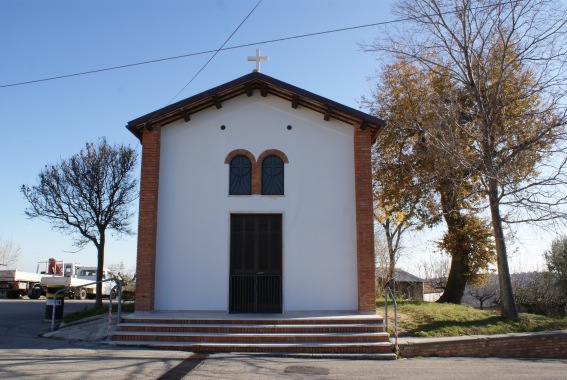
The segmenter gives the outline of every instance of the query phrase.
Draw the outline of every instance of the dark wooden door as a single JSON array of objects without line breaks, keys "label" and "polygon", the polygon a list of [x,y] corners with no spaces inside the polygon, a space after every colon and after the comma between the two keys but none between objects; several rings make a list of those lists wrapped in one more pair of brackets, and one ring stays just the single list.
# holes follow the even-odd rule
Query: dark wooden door
[{"label": "dark wooden door", "polygon": [[282,313],[282,214],[231,214],[230,263],[230,289],[229,312],[234,313]]}]

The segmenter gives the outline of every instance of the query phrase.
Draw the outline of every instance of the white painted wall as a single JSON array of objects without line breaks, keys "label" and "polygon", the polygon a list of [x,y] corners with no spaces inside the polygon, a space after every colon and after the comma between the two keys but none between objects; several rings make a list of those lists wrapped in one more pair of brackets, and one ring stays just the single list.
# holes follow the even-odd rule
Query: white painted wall
[{"label": "white painted wall", "polygon": [[[157,246],[155,310],[228,310],[230,213],[283,213],[283,306],[285,311],[304,310],[357,310],[356,241],[353,139],[353,126],[332,119],[325,123],[322,115],[301,107],[294,110],[288,102],[274,96],[262,98],[257,90],[253,97],[242,96],[223,103],[221,109],[211,108],[192,115],[190,122],[178,121],[162,128]],[[266,149],[279,149],[287,155],[290,163],[285,165],[285,196],[228,196],[229,166],[224,161],[229,152],[236,149],[247,149],[257,158]]]}]

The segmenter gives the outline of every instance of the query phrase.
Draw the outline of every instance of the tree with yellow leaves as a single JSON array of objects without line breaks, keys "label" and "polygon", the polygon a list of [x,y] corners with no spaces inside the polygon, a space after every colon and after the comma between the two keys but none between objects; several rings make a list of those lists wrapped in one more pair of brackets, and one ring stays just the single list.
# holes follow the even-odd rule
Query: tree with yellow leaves
[{"label": "tree with yellow leaves", "polygon": [[[565,132],[567,121],[567,11],[561,2],[544,0],[520,0],[503,2],[499,0],[397,0],[395,11],[407,21],[395,30],[387,30],[373,43],[366,46],[366,51],[376,51],[404,58],[421,72],[439,76],[449,83],[462,97],[447,100],[459,116],[454,133],[431,134],[430,139],[438,149],[451,153],[452,161],[470,172],[474,192],[484,199],[490,215],[492,233],[497,254],[501,315],[512,320],[519,319],[513,295],[503,225],[514,223],[565,223],[567,196],[564,190],[567,183],[567,148]],[[468,150],[453,150],[455,139],[464,136],[470,141]]]},{"label": "tree with yellow leaves", "polygon": [[[411,228],[420,229],[437,223],[443,218],[447,226],[447,232],[439,246],[451,255],[451,264],[446,286],[440,302],[460,303],[467,283],[474,283],[494,259],[490,231],[476,214],[475,205],[479,200],[474,191],[474,172],[467,167],[454,162],[451,151],[467,151],[470,141],[467,136],[459,135],[457,125],[462,117],[453,103],[463,99],[450,82],[446,81],[444,76],[423,72],[402,57],[398,57],[384,67],[375,91],[370,99],[364,97],[363,102],[372,112],[385,118],[388,126],[378,138],[374,150],[375,218],[384,230],[390,255],[389,278],[392,278],[396,252],[402,233]],[[452,136],[452,146],[440,150],[431,139],[442,137]]]}]

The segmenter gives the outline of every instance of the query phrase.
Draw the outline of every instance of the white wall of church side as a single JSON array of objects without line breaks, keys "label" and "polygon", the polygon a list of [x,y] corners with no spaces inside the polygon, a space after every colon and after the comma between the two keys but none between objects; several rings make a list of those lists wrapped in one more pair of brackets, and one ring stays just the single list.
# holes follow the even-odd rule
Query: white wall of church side
[{"label": "white wall of church side", "polygon": [[[222,109],[211,108],[192,115],[189,122],[179,121],[163,127],[161,133],[160,181],[159,186],[155,310],[210,310],[227,311],[229,299],[229,265],[230,213],[283,213],[283,307],[285,311],[304,310],[357,310],[357,286],[353,127],[333,119],[327,122],[323,120],[323,115],[303,108],[293,109],[290,103],[274,96],[261,97],[257,90],[252,97],[242,96],[222,103]],[[229,166],[223,162],[228,154],[235,149],[247,149],[257,158],[267,149],[278,149],[287,155],[289,163],[285,165],[285,196],[228,196]]]}]

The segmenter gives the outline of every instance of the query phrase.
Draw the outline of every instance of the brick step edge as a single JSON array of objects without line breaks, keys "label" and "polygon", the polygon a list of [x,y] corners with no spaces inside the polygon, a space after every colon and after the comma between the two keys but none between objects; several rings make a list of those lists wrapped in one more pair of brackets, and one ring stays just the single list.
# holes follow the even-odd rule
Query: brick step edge
[{"label": "brick step edge", "polygon": [[218,343],[184,342],[164,342],[142,341],[112,341],[107,344],[122,346],[131,346],[152,348],[156,349],[185,351],[209,353],[250,353],[295,354],[311,355],[330,354],[336,355],[347,354],[355,354],[374,355],[383,354],[392,355],[392,344],[388,342],[344,344],[338,343],[314,343],[274,344],[262,343],[258,344]]},{"label": "brick step edge", "polygon": [[384,321],[382,317],[376,318],[336,319],[274,319],[237,319],[237,317],[234,319],[197,319],[175,318],[134,318],[126,316],[123,321],[130,324],[186,324],[207,325],[211,324],[226,325],[288,325],[326,325],[330,326],[335,325],[357,324],[376,325],[384,325]]},{"label": "brick step edge", "polygon": [[232,333],[198,332],[164,332],[142,331],[116,331],[112,336],[139,336],[178,337],[198,336],[201,337],[224,337],[247,338],[261,337],[268,338],[306,337],[316,338],[331,337],[343,338],[354,337],[352,338],[363,337],[388,338],[389,334],[385,332],[352,332],[330,333],[316,333],[306,332],[301,334],[291,333]]},{"label": "brick step edge", "polygon": [[370,324],[366,323],[346,324],[305,324],[301,325],[295,324],[256,324],[243,324],[229,323],[209,324],[199,323],[195,324],[179,323],[140,323],[122,322],[117,327],[130,329],[133,328],[152,328],[161,329],[165,328],[180,329],[227,329],[242,330],[263,329],[261,330],[274,329],[282,330],[289,329],[296,329],[297,331],[301,331],[311,329],[326,329],[330,330],[335,329],[379,329],[387,327],[382,323],[374,323]]},{"label": "brick step edge", "polygon": [[288,335],[272,336],[254,335],[240,336],[228,334],[208,336],[192,334],[182,335],[129,334],[127,335],[117,333],[113,334],[113,341],[144,341],[167,342],[200,342],[204,344],[213,343],[222,343],[222,342],[239,344],[244,343],[262,343],[266,344],[273,343],[326,343],[330,344],[334,343],[347,344],[389,342],[388,336],[358,335],[346,335],[342,336],[330,335],[321,336],[305,335]]},{"label": "brick step edge", "polygon": [[119,331],[152,331],[175,332],[197,332],[206,330],[210,332],[237,332],[245,330],[248,332],[292,332],[296,333],[311,332],[327,332],[331,333],[336,332],[385,332],[385,325],[381,324],[356,324],[324,325],[272,325],[262,324],[258,325],[246,324],[151,324],[129,323],[122,323],[118,325]]}]

